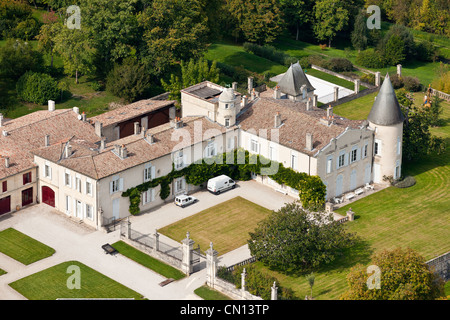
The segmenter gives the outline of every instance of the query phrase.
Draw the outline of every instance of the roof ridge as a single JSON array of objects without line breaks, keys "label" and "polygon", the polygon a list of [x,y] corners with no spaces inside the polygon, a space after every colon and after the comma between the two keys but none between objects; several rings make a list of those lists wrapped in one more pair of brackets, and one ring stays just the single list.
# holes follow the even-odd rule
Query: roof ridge
[{"label": "roof ridge", "polygon": [[[50,119],[51,118],[60,116],[67,113],[67,112],[71,112],[74,110],[70,109],[58,109],[61,110],[65,110],[62,112],[58,112],[52,116],[50,116],[46,118],[38,120],[35,121],[18,127],[14,128],[10,130],[5,130],[8,131],[10,133],[22,128],[37,124]],[[47,110],[39,110],[44,112]],[[28,114],[31,115],[32,115],[32,113]],[[15,118],[18,119],[20,118]]]}]

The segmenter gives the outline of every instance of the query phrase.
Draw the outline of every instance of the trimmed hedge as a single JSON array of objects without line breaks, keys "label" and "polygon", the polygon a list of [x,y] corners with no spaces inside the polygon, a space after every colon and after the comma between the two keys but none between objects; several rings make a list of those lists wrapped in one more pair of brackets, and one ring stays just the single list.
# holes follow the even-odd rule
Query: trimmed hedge
[{"label": "trimmed hedge", "polygon": [[258,155],[254,155],[243,149],[238,149],[231,153],[223,153],[207,160],[203,159],[201,163],[194,163],[180,170],[175,170],[174,166],[169,174],[163,177],[157,178],[129,189],[122,193],[122,197],[129,197],[130,202],[129,211],[132,215],[136,215],[140,213],[141,194],[146,191],[159,185],[161,186],[160,198],[164,200],[170,195],[170,184],[175,179],[184,176],[187,183],[198,186],[206,182],[211,178],[224,174],[235,180],[239,180],[243,181],[250,180],[252,172],[261,175],[261,171],[265,175],[271,164],[279,169],[275,173],[270,175],[271,179],[280,184],[283,184],[299,191],[299,196],[303,207],[312,210],[320,210],[325,203],[326,188],[319,176],[311,176],[305,173],[297,172],[290,168],[286,168],[280,163],[275,162]]},{"label": "trimmed hedge", "polygon": [[407,188],[412,186],[416,184],[416,182],[415,178],[411,176],[408,176],[403,179],[398,181],[393,184],[395,187],[402,188]]},{"label": "trimmed hedge", "polygon": [[294,63],[298,62],[298,59],[278,50],[272,46],[268,45],[261,46],[250,42],[246,42],[242,45],[245,51],[267,59],[278,63],[282,65],[289,66]]}]

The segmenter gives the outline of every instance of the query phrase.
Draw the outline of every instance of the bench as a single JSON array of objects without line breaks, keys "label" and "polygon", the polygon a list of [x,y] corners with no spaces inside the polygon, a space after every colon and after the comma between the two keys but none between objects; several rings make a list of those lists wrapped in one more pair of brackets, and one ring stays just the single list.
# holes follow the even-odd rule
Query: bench
[{"label": "bench", "polygon": [[285,195],[287,195],[287,191],[286,191],[282,189],[278,188],[274,190]]},{"label": "bench", "polygon": [[358,195],[362,194],[364,191],[364,189],[363,188],[359,188],[355,190],[355,194]]},{"label": "bench", "polygon": [[348,200],[349,200],[355,197],[355,194],[354,193],[350,193],[348,194],[344,197]]},{"label": "bench", "polygon": [[110,255],[117,253],[117,250],[108,243],[104,245],[103,244],[102,248],[105,252],[105,254],[112,254]]},{"label": "bench", "polygon": [[159,286],[163,287],[170,283],[174,281],[174,279],[170,278],[168,279],[167,279],[164,281],[160,283],[159,282]]},{"label": "bench", "polygon": [[364,188],[367,190],[374,190],[374,186],[367,183]]}]

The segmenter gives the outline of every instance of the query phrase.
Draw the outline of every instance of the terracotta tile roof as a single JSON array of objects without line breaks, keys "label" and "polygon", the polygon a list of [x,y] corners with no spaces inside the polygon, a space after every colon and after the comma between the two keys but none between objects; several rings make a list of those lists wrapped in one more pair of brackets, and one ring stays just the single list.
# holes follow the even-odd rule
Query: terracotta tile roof
[{"label": "terracotta tile roof", "polygon": [[175,103],[175,101],[169,100],[165,101],[161,100],[156,100],[149,99],[145,100],[141,100],[136,102],[93,117],[88,119],[94,123],[97,121],[101,122],[104,127],[111,125],[134,118],[143,114],[145,114],[173,104]]},{"label": "terracotta tile roof", "polygon": [[10,165],[7,169],[4,162],[0,163],[0,179],[4,178],[35,167],[33,160],[32,150],[42,147],[44,144],[46,135],[50,135],[50,144],[66,141],[74,136],[79,137],[84,140],[94,142],[100,139],[95,135],[93,126],[86,122],[78,120],[77,115],[72,109],[61,109],[53,111],[40,111],[15,119],[8,121],[1,129],[6,131],[7,135],[0,134],[0,143],[1,157],[10,157]]},{"label": "terracotta tile roof", "polygon": [[[309,111],[306,111],[306,104],[285,99],[280,99],[276,100],[271,97],[273,90],[268,90],[257,100],[242,111],[238,118],[238,125],[244,130],[255,130],[258,135],[260,129],[267,129],[267,139],[271,140],[271,131],[274,127],[274,118],[276,113],[280,112],[282,124],[279,128],[279,144],[312,156],[319,150],[327,145],[331,139],[336,137],[345,131],[346,127],[355,128],[361,125],[363,121],[358,121],[350,120],[334,115],[334,124],[328,126],[320,121],[327,116],[327,111],[319,108],[313,108]],[[311,151],[306,150],[306,137],[307,133],[313,133],[313,145],[314,149]]]},{"label": "terracotta tile roof", "polygon": [[[49,147],[40,149],[33,152],[40,157],[58,163],[62,166],[93,178],[94,179],[99,179],[116,174],[130,168],[156,159],[171,153],[176,150],[192,145],[191,141],[173,138],[172,135],[177,129],[172,128],[169,124],[164,124],[146,131],[154,135],[155,143],[151,144],[146,140],[143,134],[129,136],[106,144],[104,150],[95,149],[88,144],[71,139],[70,143],[73,153],[71,157],[67,159],[61,158],[64,148],[63,143]],[[222,134],[228,130],[236,129],[236,127],[226,128],[211,121],[204,117],[186,117],[182,119],[183,121],[183,127],[190,136],[190,140],[194,140],[194,132],[201,132],[203,137],[207,130],[215,129]],[[124,160],[112,152],[116,145],[127,147],[128,155]],[[202,140],[207,140],[207,136]]]}]

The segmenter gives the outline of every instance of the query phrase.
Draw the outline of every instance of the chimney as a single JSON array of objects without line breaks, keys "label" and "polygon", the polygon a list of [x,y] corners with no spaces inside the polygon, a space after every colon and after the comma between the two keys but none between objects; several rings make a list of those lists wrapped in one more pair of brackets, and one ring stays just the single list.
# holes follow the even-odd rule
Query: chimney
[{"label": "chimney", "polygon": [[8,132],[6,130],[2,130],[3,137],[4,135],[5,137],[8,136]]},{"label": "chimney", "polygon": [[151,144],[155,143],[154,135],[150,133],[147,135],[147,141]]},{"label": "chimney", "polygon": [[86,115],[84,111],[82,113],[82,121],[84,121],[85,123],[86,119]]},{"label": "chimney", "polygon": [[9,168],[10,164],[10,160],[9,157],[5,157],[5,167],[8,168]]},{"label": "chimney", "polygon": [[122,159],[123,159],[127,157],[127,149],[123,144],[120,148],[119,152],[121,153],[119,154]]},{"label": "chimney", "polygon": [[313,150],[313,137],[312,133],[307,133],[306,136],[306,150],[311,151]]},{"label": "chimney", "polygon": [[253,86],[253,77],[248,77],[248,92],[249,94],[252,93],[253,89],[254,89]]},{"label": "chimney", "polygon": [[96,121],[95,124],[95,134],[100,137],[102,137],[102,123],[98,121]]},{"label": "chimney", "polygon": [[139,122],[134,122],[134,133],[135,135],[139,135],[140,131],[140,129]]},{"label": "chimney", "polygon": [[256,96],[256,93],[254,88],[253,87],[251,94],[251,100],[255,100]]},{"label": "chimney", "polygon": [[306,103],[306,111],[311,111],[312,109],[312,105],[311,98],[309,98]]},{"label": "chimney", "polygon": [[65,149],[65,158],[69,158],[72,154],[72,148],[70,144],[68,143],[67,142]]},{"label": "chimney", "polygon": [[330,119],[332,117],[333,113],[333,107],[330,105],[327,109],[327,119]]},{"label": "chimney", "polygon": [[106,139],[101,139],[100,144],[100,151],[103,151],[106,147]]},{"label": "chimney", "polygon": [[45,135],[45,144],[44,142],[45,147],[48,147],[50,144],[50,135],[46,134],[48,135]]},{"label": "chimney", "polygon": [[175,118],[171,123],[172,128],[178,129],[183,127],[183,122],[180,117],[175,117]]},{"label": "chimney", "polygon": [[3,125],[3,120],[4,118],[2,113],[0,113],[0,127],[4,126]]},{"label": "chimney", "polygon": [[238,82],[233,82],[232,85],[232,89],[235,91],[237,91],[238,86]]},{"label": "chimney", "polygon": [[279,112],[277,112],[274,118],[274,127],[277,128],[281,126],[281,116]]},{"label": "chimney", "polygon": [[73,111],[78,115],[79,115],[79,108],[77,107],[73,107]]},{"label": "chimney", "polygon": [[48,111],[53,112],[51,111],[55,111],[55,101],[51,100],[48,100]]},{"label": "chimney", "polygon": [[274,94],[273,98],[276,99],[280,99],[281,94],[279,86],[277,85],[274,90]]},{"label": "chimney", "polygon": [[248,101],[248,99],[247,95],[244,95],[242,98],[241,107],[243,108],[247,105]]}]

